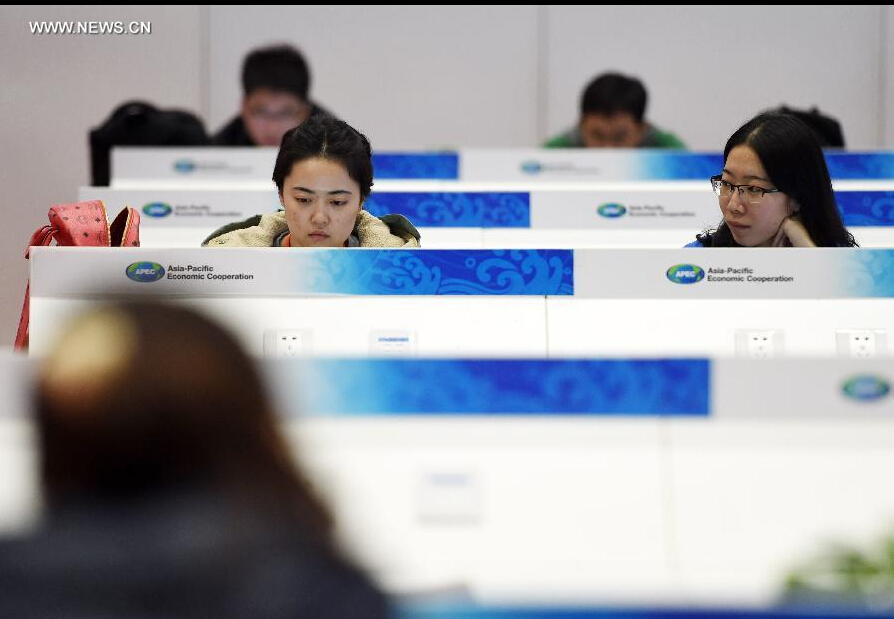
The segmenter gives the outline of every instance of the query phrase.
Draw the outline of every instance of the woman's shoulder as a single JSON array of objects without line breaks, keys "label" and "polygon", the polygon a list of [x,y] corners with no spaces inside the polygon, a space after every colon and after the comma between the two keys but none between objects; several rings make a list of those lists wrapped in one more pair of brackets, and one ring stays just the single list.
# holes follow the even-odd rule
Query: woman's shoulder
[{"label": "woman's shoulder", "polygon": [[355,228],[361,247],[398,248],[420,248],[420,234],[410,221],[402,215],[396,214],[384,215],[380,218],[370,214],[362,209],[358,214]]},{"label": "woman's shoulder", "polygon": [[202,245],[212,247],[271,247],[275,239],[288,229],[284,212],[279,211],[271,213],[257,215],[242,221],[229,224],[215,231],[203,241]]}]

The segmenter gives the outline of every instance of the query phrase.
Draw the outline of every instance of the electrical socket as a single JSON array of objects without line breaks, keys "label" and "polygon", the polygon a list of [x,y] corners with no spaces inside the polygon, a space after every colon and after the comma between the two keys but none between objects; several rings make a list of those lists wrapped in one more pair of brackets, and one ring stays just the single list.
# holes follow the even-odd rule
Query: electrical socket
[{"label": "electrical socket", "polygon": [[779,330],[750,330],[743,329],[735,331],[736,356],[756,359],[781,357],[783,352],[783,332]]},{"label": "electrical socket", "polygon": [[310,329],[294,329],[292,330],[268,330],[264,332],[264,356],[285,358],[310,356],[312,352],[312,333]]},{"label": "electrical socket", "polygon": [[415,331],[393,330],[374,330],[370,332],[369,343],[370,356],[416,356],[416,351],[417,337]]},{"label": "electrical socket", "polygon": [[837,352],[839,357],[864,359],[885,356],[887,352],[887,332],[883,330],[859,329],[845,329],[836,331]]}]

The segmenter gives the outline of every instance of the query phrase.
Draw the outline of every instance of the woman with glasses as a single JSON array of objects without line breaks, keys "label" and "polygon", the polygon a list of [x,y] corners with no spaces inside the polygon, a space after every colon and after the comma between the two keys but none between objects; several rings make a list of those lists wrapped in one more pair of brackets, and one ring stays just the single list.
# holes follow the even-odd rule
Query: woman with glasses
[{"label": "woman with glasses", "polygon": [[724,149],[724,167],[721,174],[710,178],[713,188],[718,197],[723,220],[716,229],[703,232],[688,247],[848,247],[858,245],[842,223],[835,201],[830,178],[822,151],[809,127],[793,116],[775,113],[762,113],[746,123],[729,138]]}]

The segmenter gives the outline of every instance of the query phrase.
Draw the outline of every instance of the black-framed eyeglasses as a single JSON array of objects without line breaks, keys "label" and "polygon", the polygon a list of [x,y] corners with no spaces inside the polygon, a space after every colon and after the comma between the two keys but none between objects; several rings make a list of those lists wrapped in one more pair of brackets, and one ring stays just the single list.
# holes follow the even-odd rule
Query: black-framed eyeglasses
[{"label": "black-framed eyeglasses", "polygon": [[746,201],[753,204],[761,201],[765,194],[778,192],[781,190],[775,189],[768,189],[752,185],[736,185],[722,179],[722,175],[715,175],[710,178],[713,190],[720,198],[729,199],[732,195],[734,191],[738,191],[740,197]]}]

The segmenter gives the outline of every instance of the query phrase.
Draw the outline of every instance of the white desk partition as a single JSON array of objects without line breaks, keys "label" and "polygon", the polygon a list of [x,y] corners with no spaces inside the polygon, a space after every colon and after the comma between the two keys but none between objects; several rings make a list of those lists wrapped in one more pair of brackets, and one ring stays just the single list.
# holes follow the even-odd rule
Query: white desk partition
[{"label": "white desk partition", "polygon": [[[341,540],[391,593],[464,588],[478,603],[648,603],[764,605],[774,600],[788,572],[840,540],[857,546],[879,541],[894,520],[894,497],[887,490],[894,459],[894,367],[884,360],[709,360],[705,359],[459,360],[329,360],[322,361],[268,360],[262,365],[296,456],[334,510]],[[17,524],[25,505],[33,513],[36,476],[29,415],[21,407],[0,417],[0,436],[6,437],[0,494],[13,502],[0,512],[0,527]]]},{"label": "white desk partition", "polygon": [[889,357],[894,329],[894,250],[871,249],[479,250],[313,250],[247,249],[57,248],[33,248],[31,260],[31,346],[38,355],[47,349],[56,328],[76,305],[100,298],[150,295],[203,306],[234,328],[251,352],[258,355],[549,356],[813,356]]},{"label": "white desk partition", "polygon": [[[693,240],[697,232],[717,225],[720,219],[716,198],[706,182],[677,181],[641,183],[607,183],[587,187],[573,184],[530,190],[517,187],[468,183],[425,188],[425,184],[390,185],[390,189],[380,189],[378,182],[365,207],[373,214],[399,213],[408,217],[421,230],[423,247],[433,249],[529,248],[548,247],[573,248],[606,247],[678,248]],[[103,200],[111,214],[131,205],[141,211],[141,240],[143,247],[196,247],[219,226],[280,208],[278,196],[272,185],[265,188],[124,189],[101,187],[81,187],[78,200]],[[894,181],[867,183],[848,183],[836,194],[843,219],[863,247],[894,247]]]},{"label": "white desk partition", "polygon": [[[408,152],[400,153],[374,153],[373,158],[376,179],[464,181],[485,182],[519,182],[527,185],[548,183],[668,180],[705,180],[722,170],[722,154],[717,152],[691,152],[663,149],[464,149],[457,152],[439,153]],[[167,185],[214,184],[228,186],[243,184],[265,185],[269,181],[277,152],[276,148],[136,148],[120,147],[112,150],[112,186],[127,188]],[[827,151],[826,159],[833,180],[881,180],[894,178],[894,151],[856,152]]]}]

